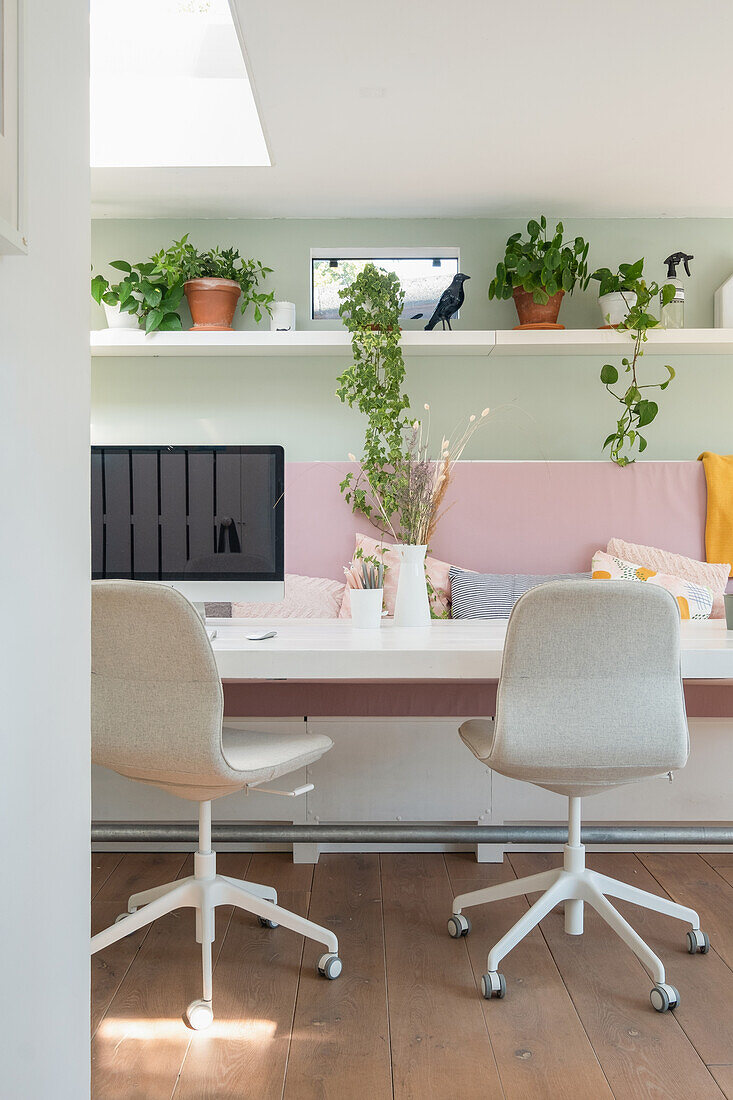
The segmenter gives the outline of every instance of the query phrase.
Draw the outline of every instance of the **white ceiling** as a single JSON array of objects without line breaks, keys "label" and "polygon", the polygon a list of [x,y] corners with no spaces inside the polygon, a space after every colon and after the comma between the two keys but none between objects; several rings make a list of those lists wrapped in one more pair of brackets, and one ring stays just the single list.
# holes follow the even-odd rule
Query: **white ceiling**
[{"label": "white ceiling", "polygon": [[[267,151],[228,0],[124,0],[124,18],[120,18],[120,0],[90,0],[90,130],[91,162],[93,167],[112,167],[270,165]],[[164,107],[173,102],[177,109],[160,113],[150,105]],[[231,127],[232,116],[237,118],[237,127]]]},{"label": "white ceiling", "polygon": [[513,216],[543,209],[549,216],[682,217],[733,216],[733,85],[731,81],[733,6],[728,0],[467,0],[455,5],[437,0],[234,0],[272,167],[93,169],[94,214],[117,217],[376,217]]}]

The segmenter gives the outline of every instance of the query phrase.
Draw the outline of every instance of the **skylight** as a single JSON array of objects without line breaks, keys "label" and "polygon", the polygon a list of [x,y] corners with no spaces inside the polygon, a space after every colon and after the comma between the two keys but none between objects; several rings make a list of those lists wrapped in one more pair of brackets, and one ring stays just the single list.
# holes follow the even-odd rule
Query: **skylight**
[{"label": "skylight", "polygon": [[91,166],[102,167],[267,166],[271,165],[236,30],[227,0],[91,0]]}]

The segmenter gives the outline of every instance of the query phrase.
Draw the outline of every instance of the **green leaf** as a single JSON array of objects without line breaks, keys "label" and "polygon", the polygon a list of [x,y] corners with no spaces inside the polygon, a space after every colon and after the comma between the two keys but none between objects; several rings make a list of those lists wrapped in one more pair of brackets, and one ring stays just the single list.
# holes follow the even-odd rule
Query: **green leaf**
[{"label": "green leaf", "polygon": [[574,282],[572,272],[568,267],[563,268],[561,277],[562,287],[566,292],[572,291]]},{"label": "green leaf", "polygon": [[131,295],[124,301],[120,303],[120,312],[133,314],[137,312],[138,304],[138,300]]},{"label": "green leaf", "polygon": [[132,271],[132,266],[126,261],[122,260],[110,261],[109,266],[118,270],[129,273]]},{"label": "green leaf", "polygon": [[533,219],[528,222],[527,229],[529,235],[532,240],[536,239],[540,234],[541,230],[541,226],[537,221]]},{"label": "green leaf", "polygon": [[612,364],[607,364],[602,367],[600,374],[600,380],[605,385],[614,385],[618,380],[618,371]]},{"label": "green leaf", "polygon": [[155,309],[149,312],[146,318],[145,331],[149,333],[159,328],[164,316],[163,310]]},{"label": "green leaf", "polygon": [[146,304],[154,308],[160,306],[162,299],[162,292],[161,288],[150,284],[147,280],[143,280],[140,285],[144,300]]},{"label": "green leaf", "polygon": [[94,300],[98,305],[101,304],[102,296],[107,290],[109,284],[105,278],[101,275],[96,275],[91,281],[91,293]]},{"label": "green leaf", "polygon": [[161,307],[169,311],[175,311],[181,302],[184,292],[182,284],[177,284],[165,292],[161,303]]},{"label": "green leaf", "polygon": [[639,434],[638,436],[639,446],[639,452],[642,453],[646,449],[647,445],[647,441],[644,437]]},{"label": "green leaf", "polygon": [[602,449],[604,449],[610,445],[617,437],[616,433],[611,433],[606,439],[603,444]]},{"label": "green leaf", "polygon": [[177,331],[182,329],[182,324],[180,316],[174,312],[168,312],[163,315],[163,317],[158,327],[159,331]]},{"label": "green leaf", "polygon": [[637,406],[638,426],[643,427],[651,423],[655,418],[658,412],[658,406],[654,401],[648,400],[640,400]]}]

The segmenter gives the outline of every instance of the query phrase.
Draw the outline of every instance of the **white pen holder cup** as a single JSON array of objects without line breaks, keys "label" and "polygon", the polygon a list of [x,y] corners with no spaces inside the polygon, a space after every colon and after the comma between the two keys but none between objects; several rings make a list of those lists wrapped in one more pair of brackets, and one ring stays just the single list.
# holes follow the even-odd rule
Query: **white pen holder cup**
[{"label": "white pen holder cup", "polygon": [[353,627],[372,629],[379,628],[381,624],[383,597],[383,589],[349,589],[352,623]]},{"label": "white pen holder cup", "polygon": [[296,327],[296,307],[294,303],[285,301],[274,301],[271,305],[271,316],[270,327],[271,331],[294,331]]}]

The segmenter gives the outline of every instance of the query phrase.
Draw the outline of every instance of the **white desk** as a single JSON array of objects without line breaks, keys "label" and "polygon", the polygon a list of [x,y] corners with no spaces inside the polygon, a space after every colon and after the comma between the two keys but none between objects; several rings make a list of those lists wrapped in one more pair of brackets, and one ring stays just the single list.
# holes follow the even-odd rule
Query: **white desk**
[{"label": "white desk", "polygon": [[[232,796],[221,809],[231,819],[218,827],[217,838],[238,843],[296,842],[297,858],[312,859],[318,843],[460,843],[503,844],[509,838],[529,843],[562,840],[562,831],[546,825],[562,813],[557,797],[532,786],[493,776],[459,746],[455,728],[462,717],[493,713],[506,629],[506,621],[435,621],[423,630],[400,629],[385,621],[379,630],[358,630],[345,620],[223,620],[208,622],[218,632],[212,643],[225,692],[225,714],[244,723],[303,721],[334,739],[336,747],[308,771],[317,789],[293,809],[293,826],[253,821],[252,814],[273,815],[270,806]],[[733,770],[733,638],[722,620],[682,624],[682,668],[693,747],[690,762],[673,784],[657,782],[628,787],[593,800],[596,821],[611,823],[595,835],[599,843],[632,840],[636,845],[666,843],[709,844],[702,837],[711,822],[727,823],[715,840],[731,844],[729,777]],[[125,809],[126,790],[119,795],[122,812],[108,811],[110,820],[132,814],[133,824],[98,827],[95,840],[164,842],[190,839],[187,827],[168,822],[137,826],[134,819],[156,816],[150,811]],[[248,642],[246,634],[276,629],[277,637],[261,642]],[[644,828],[630,834],[618,822],[641,822]]]},{"label": "white desk", "polygon": [[[220,619],[208,621],[217,631],[213,646],[220,675],[224,681],[255,681],[285,679],[301,681],[495,681],[499,679],[507,620],[436,620],[424,629],[398,628],[386,620],[378,630],[355,629],[348,620],[289,619],[279,620]],[[685,680],[733,682],[733,632],[727,632],[724,619],[698,623],[682,622],[682,673]],[[261,642],[247,641],[247,634],[276,629],[277,637]]]}]

